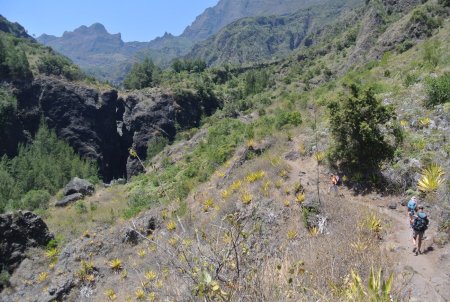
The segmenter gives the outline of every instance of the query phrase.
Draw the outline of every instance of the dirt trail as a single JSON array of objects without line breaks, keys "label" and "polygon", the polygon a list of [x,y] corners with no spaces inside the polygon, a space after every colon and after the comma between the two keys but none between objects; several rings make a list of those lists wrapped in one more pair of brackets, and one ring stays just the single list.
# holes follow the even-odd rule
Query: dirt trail
[{"label": "dirt trail", "polygon": [[[443,248],[438,248],[433,245],[433,237],[436,232],[436,228],[431,217],[430,227],[425,234],[426,238],[422,245],[423,254],[417,256],[412,252],[413,246],[411,236],[411,231],[405,209],[397,203],[398,207],[394,210],[388,208],[387,205],[398,200],[396,197],[382,197],[376,194],[370,194],[363,196],[355,195],[345,187],[339,186],[339,194],[343,200],[365,206],[371,209],[383,214],[383,217],[389,220],[391,233],[386,236],[383,241],[383,247],[392,252],[396,253],[395,257],[397,261],[395,268],[397,284],[405,284],[400,294],[402,301],[417,301],[450,302],[450,248],[447,246]],[[293,179],[297,179],[303,175],[317,175],[315,160],[307,159],[287,160],[292,167],[291,175]],[[328,188],[328,176],[324,167],[321,167],[320,183],[320,190],[326,194]],[[314,186],[313,182],[310,177],[309,186]]]}]

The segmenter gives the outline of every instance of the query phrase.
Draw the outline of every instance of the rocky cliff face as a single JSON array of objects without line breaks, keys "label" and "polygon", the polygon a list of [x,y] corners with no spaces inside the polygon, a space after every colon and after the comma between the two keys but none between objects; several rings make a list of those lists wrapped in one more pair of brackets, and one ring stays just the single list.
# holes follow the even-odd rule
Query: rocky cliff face
[{"label": "rocky cliff face", "polygon": [[[12,273],[19,265],[25,257],[25,252],[29,247],[45,246],[53,237],[53,235],[49,233],[47,226],[40,217],[30,212],[20,212],[15,214],[10,214],[0,215],[0,270],[4,270]],[[2,286],[0,282],[0,290]]]},{"label": "rocky cliff face", "polygon": [[292,13],[298,10],[317,4],[325,3],[331,1],[323,0],[279,0],[275,1],[271,0],[256,0],[251,1],[245,0],[220,0],[216,6],[207,9],[200,15],[196,19],[191,25],[186,28],[181,37],[186,37],[197,41],[205,39],[215,34],[225,26],[239,19],[246,17],[279,15],[288,13]]},{"label": "rocky cliff face", "polygon": [[125,175],[125,165],[122,150],[126,147],[121,145],[121,140],[117,133],[116,126],[117,91],[111,90],[102,92],[62,80],[49,77],[38,77],[30,84],[15,91],[18,102],[18,116],[22,123],[24,133],[35,133],[38,129],[41,115],[50,128],[55,130],[58,136],[68,142],[80,155],[97,161],[104,179],[108,180]]},{"label": "rocky cliff face", "polygon": [[21,85],[14,90],[17,100],[17,122],[11,124],[7,132],[15,133],[14,140],[5,142],[12,151],[17,149],[18,143],[29,141],[39,126],[42,117],[49,127],[55,130],[58,136],[68,142],[81,156],[97,161],[104,181],[134,175],[140,172],[141,168],[136,159],[130,158],[128,148],[133,147],[137,151],[141,159],[146,159],[147,142],[153,137],[162,135],[172,141],[175,136],[177,123],[181,129],[197,126],[203,114],[211,114],[220,104],[214,96],[201,96],[191,93],[176,95],[169,91],[153,91],[148,93],[130,94],[120,97],[116,90],[101,91],[57,78],[41,76],[26,84]]},{"label": "rocky cliff face", "polygon": [[[186,92],[182,94],[174,94],[168,91],[152,91],[154,92],[130,95],[121,100],[123,107],[123,122],[121,122],[121,130],[122,136],[137,153],[141,159],[146,158],[147,146],[149,140],[157,136],[164,136],[170,140],[174,139],[177,129],[176,125],[182,129],[184,129],[198,126],[202,115],[210,115],[220,106],[220,102],[213,96],[208,96],[204,97],[192,93]],[[128,177],[138,174],[142,171],[142,167],[137,159],[130,157],[127,159],[126,170]]]}]

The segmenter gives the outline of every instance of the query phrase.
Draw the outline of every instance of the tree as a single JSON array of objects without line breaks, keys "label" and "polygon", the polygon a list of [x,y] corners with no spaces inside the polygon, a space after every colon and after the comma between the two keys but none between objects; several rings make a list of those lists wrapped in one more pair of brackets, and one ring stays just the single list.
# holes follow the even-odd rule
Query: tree
[{"label": "tree", "polygon": [[[383,105],[381,101],[377,100],[371,88],[364,90],[354,84],[350,86],[350,94],[342,97],[338,100],[332,101],[328,106],[330,113],[330,117],[331,133],[334,140],[334,144],[331,150],[331,159],[334,161],[339,161],[342,167],[350,169],[354,171],[369,172],[378,169],[381,161],[392,158],[397,140],[396,134],[396,128],[389,122],[396,118],[395,113],[392,107]],[[396,139],[388,141],[386,137],[388,135]]]},{"label": "tree", "polygon": [[126,77],[124,81],[124,87],[127,89],[140,89],[150,87],[157,82],[158,77],[160,73],[160,69],[155,65],[151,59],[145,58],[142,63],[135,63],[130,71]]}]

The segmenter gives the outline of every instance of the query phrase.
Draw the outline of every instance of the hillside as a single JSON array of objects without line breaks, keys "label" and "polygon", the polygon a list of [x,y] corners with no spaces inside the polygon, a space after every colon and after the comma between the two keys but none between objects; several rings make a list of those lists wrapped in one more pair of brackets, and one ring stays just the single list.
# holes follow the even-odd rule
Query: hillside
[{"label": "hillside", "polygon": [[[336,35],[340,29],[343,33],[348,28],[341,26],[347,20],[346,25],[350,23],[349,20],[354,19],[355,15],[345,13],[358,6],[364,5],[362,1],[335,1],[319,6],[314,6],[294,13],[281,16],[246,18],[241,19],[225,27],[215,35],[202,42],[197,43],[185,58],[200,58],[212,66],[226,63],[234,65],[249,65],[259,62],[278,60],[285,57],[297,49],[308,47],[312,44],[318,42],[319,37],[313,37],[313,33],[320,32],[322,37],[330,34],[326,31],[333,28]],[[335,21],[340,18],[340,22]]]},{"label": "hillside", "polygon": [[216,6],[207,9],[200,15],[196,19],[192,24],[185,29],[181,36],[196,41],[200,41],[206,39],[220,31],[224,27],[229,24],[242,18],[254,16],[265,16],[286,14],[310,7],[310,6],[328,2],[331,3],[334,1],[324,0],[317,1],[307,0],[279,0],[275,1],[265,0],[250,1],[246,0],[220,0]]},{"label": "hillside", "polygon": [[[35,74],[27,95],[39,105],[28,112],[43,112],[50,122],[66,116],[71,124],[57,133],[68,140],[80,134],[96,134],[83,140],[88,156],[103,151],[103,146],[123,152],[121,158],[112,158],[104,168],[120,163],[129,179],[96,185],[94,193],[64,207],[53,206],[66,194],[62,189],[35,210],[55,236],[53,240],[38,218],[27,212],[0,216],[0,229],[15,233],[20,221],[47,242],[39,246],[30,234],[26,245],[12,246],[6,239],[0,242],[0,252],[24,249],[19,253],[9,253],[1,274],[1,301],[371,301],[430,301],[447,302],[450,298],[450,189],[448,176],[450,172],[450,52],[450,8],[446,1],[374,1],[335,17],[324,27],[315,27],[307,33],[306,43],[275,61],[258,60],[245,66],[218,64],[212,68],[193,68],[191,62],[180,60],[180,68],[172,70],[136,69],[138,76],[149,77],[148,86],[139,90],[119,91],[61,77]],[[412,253],[411,230],[404,205],[413,196],[417,196],[430,220],[420,254]],[[341,176],[336,193],[330,187],[330,173]],[[21,85],[8,80],[3,89]],[[18,208],[29,210],[25,197]],[[258,18],[237,21],[253,24]],[[7,184],[0,169],[0,184]],[[276,17],[288,21],[292,14]],[[32,222],[42,224],[38,232]],[[253,48],[243,42],[239,47]],[[59,124],[49,123],[51,129]]]}]

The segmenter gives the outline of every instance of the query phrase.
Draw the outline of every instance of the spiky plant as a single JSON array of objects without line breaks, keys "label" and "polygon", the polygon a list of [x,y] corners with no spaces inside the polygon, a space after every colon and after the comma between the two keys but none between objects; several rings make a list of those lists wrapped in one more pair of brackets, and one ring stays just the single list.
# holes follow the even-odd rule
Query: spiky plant
[{"label": "spiky plant", "polygon": [[367,228],[372,232],[379,235],[382,229],[382,226],[381,221],[376,215],[372,213],[365,219],[364,223]]},{"label": "spiky plant", "polygon": [[302,203],[305,199],[305,194],[303,193],[299,193],[296,195],[296,199],[297,203]]},{"label": "spiky plant", "polygon": [[418,182],[417,186],[419,190],[425,193],[429,193],[437,190],[439,187],[444,181],[444,174],[442,167],[436,164],[431,164],[430,166],[422,170],[421,177]]},{"label": "spiky plant", "polygon": [[203,202],[203,210],[204,212],[208,212],[210,209],[214,207],[214,200],[211,198],[209,198]]},{"label": "spiky plant", "polygon": [[314,153],[314,157],[319,164],[321,164],[325,158],[326,157],[326,153],[321,151]]},{"label": "spiky plant", "polygon": [[315,226],[312,227],[308,229],[310,230],[308,230],[310,235],[313,237],[317,236],[319,233],[319,228]]},{"label": "spiky plant", "polygon": [[145,278],[149,281],[152,281],[156,279],[157,276],[155,272],[150,270],[151,271],[147,271],[145,274]]},{"label": "spiky plant", "polygon": [[114,290],[115,289],[107,289],[104,293],[105,296],[107,297],[108,301],[115,301],[117,298],[117,296]]},{"label": "spiky plant", "polygon": [[145,296],[145,292],[142,288],[138,288],[137,290],[136,288],[135,294],[136,300],[140,301],[144,300]]},{"label": "spiky plant", "polygon": [[43,281],[47,280],[48,276],[48,273],[46,272],[43,272],[39,273],[39,274],[37,278],[37,281],[40,283],[45,282]]},{"label": "spiky plant", "polygon": [[425,128],[427,128],[431,123],[431,119],[427,117],[424,117],[419,119],[419,123],[420,127]]},{"label": "spiky plant", "polygon": [[389,302],[393,301],[391,294],[391,290],[393,282],[393,276],[392,272],[386,280],[382,280],[381,268],[376,275],[372,266],[367,286],[362,283],[361,278],[358,273],[352,270],[351,273],[351,280],[349,284],[347,289],[346,294],[348,301],[360,301],[383,302]]},{"label": "spiky plant", "polygon": [[174,231],[176,228],[176,222],[172,220],[170,220],[166,225],[166,229],[169,231]]},{"label": "spiky plant", "polygon": [[115,271],[119,271],[123,268],[122,265],[122,260],[117,258],[113,259],[108,263],[110,268]]},{"label": "spiky plant", "polygon": [[293,230],[288,230],[287,235],[288,240],[292,240],[296,239],[298,235],[297,231]]},{"label": "spiky plant", "polygon": [[253,199],[253,195],[248,192],[244,192],[241,196],[241,199],[244,204],[249,204]]}]

